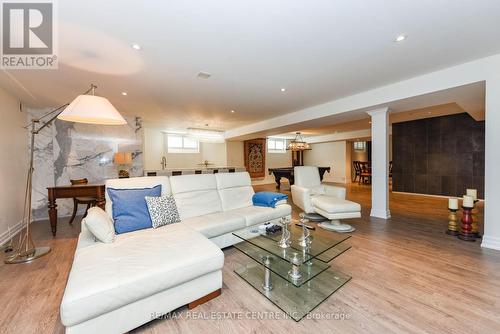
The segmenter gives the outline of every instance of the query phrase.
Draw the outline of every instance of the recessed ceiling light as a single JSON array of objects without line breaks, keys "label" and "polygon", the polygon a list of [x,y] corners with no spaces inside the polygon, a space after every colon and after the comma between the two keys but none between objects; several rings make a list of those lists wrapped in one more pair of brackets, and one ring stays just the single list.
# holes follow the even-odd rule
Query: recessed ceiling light
[{"label": "recessed ceiling light", "polygon": [[131,47],[135,50],[141,50],[142,48],[139,44],[135,43],[131,44]]},{"label": "recessed ceiling light", "polygon": [[207,72],[203,71],[200,71],[197,76],[200,78],[205,79],[207,79],[211,77],[211,74]]},{"label": "recessed ceiling light", "polygon": [[229,112],[234,113],[235,113],[235,110],[232,110]]},{"label": "recessed ceiling light", "polygon": [[120,93],[124,96],[127,96],[128,94],[128,93],[124,91]]},{"label": "recessed ceiling light", "polygon": [[404,41],[407,37],[406,35],[402,34],[398,36],[397,36],[395,40],[396,42],[400,42]]},{"label": "recessed ceiling light", "polygon": [[285,92],[286,90],[286,88],[281,88],[281,92]]}]

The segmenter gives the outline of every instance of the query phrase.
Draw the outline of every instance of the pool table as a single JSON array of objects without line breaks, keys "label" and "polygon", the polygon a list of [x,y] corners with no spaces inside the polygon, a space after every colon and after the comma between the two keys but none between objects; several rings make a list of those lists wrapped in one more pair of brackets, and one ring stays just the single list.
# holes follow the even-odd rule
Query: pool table
[{"label": "pool table", "polygon": [[[290,185],[294,184],[294,178],[293,167],[285,167],[283,168],[270,168],[268,169],[269,175],[273,174],[275,178],[275,181],[277,185],[277,189],[281,188],[280,187],[280,179],[283,177],[288,179],[290,183]],[[318,167],[319,171],[320,179],[323,180],[324,175],[326,171],[330,172],[331,168],[329,167]]]}]

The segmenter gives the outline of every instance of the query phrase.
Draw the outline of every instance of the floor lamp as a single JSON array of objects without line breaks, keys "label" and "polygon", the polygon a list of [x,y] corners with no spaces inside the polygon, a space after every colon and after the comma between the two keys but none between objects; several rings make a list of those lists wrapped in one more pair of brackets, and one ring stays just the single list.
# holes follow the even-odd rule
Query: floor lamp
[{"label": "floor lamp", "polygon": [[[35,137],[41,130],[48,126],[57,119],[73,122],[82,123],[108,125],[123,125],[128,123],[107,99],[95,95],[96,86],[92,84],[90,88],[85,92],[77,97],[72,102],[60,106],[39,118],[33,118],[26,128],[30,129],[31,136],[30,147],[30,154],[25,193],[23,220],[24,227],[21,231],[19,237],[19,243],[18,247],[11,255],[7,256],[4,262],[7,264],[11,264],[28,262],[38,258],[50,252],[50,247],[36,247],[31,236],[30,225],[32,218],[32,211],[31,207],[32,197],[32,177],[33,173]],[[47,122],[42,120],[48,118]]]}]

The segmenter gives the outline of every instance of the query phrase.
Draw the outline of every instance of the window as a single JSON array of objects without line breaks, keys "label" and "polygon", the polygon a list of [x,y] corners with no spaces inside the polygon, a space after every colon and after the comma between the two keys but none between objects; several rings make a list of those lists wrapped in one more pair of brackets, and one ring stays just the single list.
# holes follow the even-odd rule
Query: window
[{"label": "window", "polygon": [[173,134],[168,134],[167,137],[168,153],[199,153],[199,143],[198,139],[191,137],[183,135]]},{"label": "window", "polygon": [[359,151],[364,151],[366,147],[366,142],[360,141],[356,141],[358,142],[354,142],[354,150]]},{"label": "window", "polygon": [[268,138],[267,143],[267,148],[269,153],[286,153],[286,139],[274,138]]}]

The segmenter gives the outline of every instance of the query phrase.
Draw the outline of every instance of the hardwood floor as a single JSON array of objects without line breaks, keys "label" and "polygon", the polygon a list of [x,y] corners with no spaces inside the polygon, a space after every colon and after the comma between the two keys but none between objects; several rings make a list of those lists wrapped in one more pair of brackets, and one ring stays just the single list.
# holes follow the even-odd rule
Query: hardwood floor
[{"label": "hardwood floor", "polygon": [[[262,296],[233,272],[234,268],[250,260],[232,247],[225,250],[224,283],[221,296],[188,312],[186,307],[179,309],[176,315],[184,318],[156,320],[132,331],[136,333],[389,333],[500,333],[500,252],[480,248],[480,242],[468,243],[443,234],[447,224],[446,199],[400,194],[390,194],[392,219],[386,221],[369,217],[370,191],[368,186],[353,185],[348,188],[348,198],[363,204],[363,218],[349,220],[357,229],[350,240],[352,248],[332,262],[334,268],[354,278],[313,311],[312,315],[335,314],[343,319],[303,319],[299,324],[289,319],[207,319],[193,319],[197,315],[210,316],[211,312],[279,312],[278,308]],[[48,222],[34,223],[34,238],[38,245],[50,245],[53,251],[47,256],[29,264],[15,265],[0,264],[0,302],[3,310],[0,317],[0,333],[63,333],[58,312],[79,231],[77,220],[72,228],[64,219],[60,219],[57,237],[52,239]],[[257,186],[255,190],[274,190],[274,185]],[[480,207],[480,222],[484,211]],[[300,212],[294,207],[294,216]]]}]

